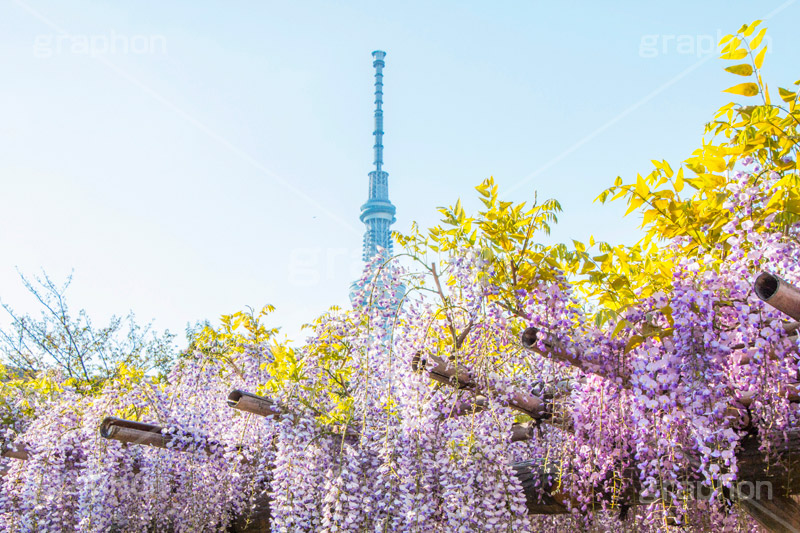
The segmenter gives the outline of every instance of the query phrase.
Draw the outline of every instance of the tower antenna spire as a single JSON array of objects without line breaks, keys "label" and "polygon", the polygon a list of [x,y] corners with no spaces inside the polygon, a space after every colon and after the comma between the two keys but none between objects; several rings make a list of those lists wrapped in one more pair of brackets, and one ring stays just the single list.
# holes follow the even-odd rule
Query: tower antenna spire
[{"label": "tower antenna spire", "polygon": [[393,246],[390,227],[396,220],[395,215],[396,209],[389,199],[388,194],[388,173],[383,170],[383,70],[385,63],[386,52],[379,50],[372,52],[375,74],[375,96],[374,129],[373,134],[375,139],[374,150],[374,163],[375,169],[369,173],[369,193],[367,202],[361,206],[360,220],[366,225],[363,247],[363,261],[368,261],[378,253],[378,246],[391,255]]},{"label": "tower antenna spire", "polygon": [[375,143],[374,147],[375,155],[374,163],[378,173],[382,170],[383,160],[383,112],[382,108],[383,102],[383,76],[382,71],[385,64],[384,59],[386,54],[382,51],[376,51],[372,54],[374,58],[373,65],[375,68],[375,95],[374,128]]}]

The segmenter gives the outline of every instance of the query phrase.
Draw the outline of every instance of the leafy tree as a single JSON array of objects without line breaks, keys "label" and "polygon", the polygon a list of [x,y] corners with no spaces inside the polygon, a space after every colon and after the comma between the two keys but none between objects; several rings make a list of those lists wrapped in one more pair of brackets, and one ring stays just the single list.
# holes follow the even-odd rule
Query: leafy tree
[{"label": "leafy tree", "polygon": [[20,273],[22,283],[41,308],[39,315],[17,313],[8,303],[1,304],[11,319],[10,327],[0,331],[0,350],[10,371],[21,377],[32,378],[45,370],[56,370],[76,383],[92,388],[104,380],[117,377],[122,366],[137,368],[147,372],[165,372],[172,362],[174,353],[173,336],[169,331],[159,334],[151,329],[150,324],[143,326],[136,323],[133,313],[129,313],[126,317],[112,316],[107,325],[97,327],[84,309],[75,313],[69,308],[66,292],[72,280],[71,274],[61,286],[57,284],[44,272],[31,280]]}]

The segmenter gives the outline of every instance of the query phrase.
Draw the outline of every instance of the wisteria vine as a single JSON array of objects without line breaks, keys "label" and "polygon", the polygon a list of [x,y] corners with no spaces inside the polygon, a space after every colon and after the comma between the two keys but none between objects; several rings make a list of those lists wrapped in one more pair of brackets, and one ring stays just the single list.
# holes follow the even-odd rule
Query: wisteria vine
[{"label": "wisteria vine", "polygon": [[[380,255],[368,266],[357,288],[352,312],[333,311],[318,321],[304,347],[291,349],[271,341],[236,346],[194,346],[160,382],[146,377],[108,382],[97,396],[70,391],[17,398],[5,414],[4,450],[25,448],[27,460],[5,458],[0,499],[0,528],[5,531],[254,531],[263,526],[258,514],[268,508],[271,531],[470,531],[659,530],[672,523],[696,530],[752,531],[756,527],[730,495],[738,480],[737,450],[744,435],[760,434],[763,459],[779,470],[782,458],[774,450],[797,422],[797,408],[785,390],[797,381],[798,339],[783,328],[788,317],[761,302],[751,289],[755,275],[765,269],[796,285],[800,284],[800,227],[779,233],[755,227],[745,215],[768,199],[771,175],[754,188],[749,172],[737,172],[729,184],[727,253],[681,258],[674,268],[671,291],[647,297],[623,312],[617,322],[599,327],[589,318],[589,305],[564,277],[544,279],[515,294],[523,308],[513,312],[496,300],[497,287],[485,283],[492,267],[478,248],[455,250],[424,270]],[[98,425],[106,415],[152,422],[172,436],[168,450],[100,438]],[[229,409],[224,400],[233,388],[270,396],[280,407],[280,414],[264,418]],[[470,370],[471,389],[431,381],[428,375],[434,355]],[[543,335],[533,351],[521,348],[520,334],[534,326],[570,355],[570,361],[548,356]],[[519,392],[545,400],[550,415],[535,420],[513,408]],[[292,352],[292,374],[277,373],[277,353]],[[511,442],[513,423],[531,424],[530,438]],[[563,513],[541,517],[529,512],[550,505]],[[518,476],[521,462],[528,464],[528,478]]]}]

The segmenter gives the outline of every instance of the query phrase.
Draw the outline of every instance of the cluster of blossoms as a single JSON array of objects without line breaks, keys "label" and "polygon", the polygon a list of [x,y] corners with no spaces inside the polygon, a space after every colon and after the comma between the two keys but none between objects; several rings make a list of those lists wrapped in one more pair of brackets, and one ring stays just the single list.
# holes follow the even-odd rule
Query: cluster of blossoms
[{"label": "cluster of blossoms", "polygon": [[[764,305],[752,291],[754,275],[766,268],[793,284],[800,284],[800,249],[795,228],[787,234],[754,227],[749,216],[767,201],[765,187],[752,187],[751,174],[740,173],[730,183],[728,239],[705,257],[685,258],[676,251],[672,290],[642,300],[611,325],[597,328],[585,313],[585,305],[562,277],[517,292],[523,311],[512,313],[497,301],[498,288],[486,283],[488,263],[472,250],[458,251],[437,267],[417,274],[378,255],[354,290],[354,310],[319,319],[305,346],[296,350],[297,367],[288,376],[272,373],[276,345],[248,345],[239,350],[206,349],[184,357],[165,381],[110,382],[98,396],[88,397],[69,392],[41,398],[31,418],[5,434],[6,445],[25,446],[28,460],[6,459],[0,503],[0,528],[9,531],[214,531],[255,531],[253,516],[268,505],[272,531],[468,531],[661,530],[668,522],[699,530],[755,530],[755,524],[728,498],[738,479],[737,448],[745,432],[760,434],[763,457],[779,469],[781,457],[770,452],[796,423],[797,410],[785,390],[797,380],[798,340],[784,334],[782,313]],[[120,443],[98,437],[99,421],[108,415],[156,423],[171,437],[169,450]],[[283,414],[262,418],[229,409],[223,401],[233,388],[270,395]],[[518,337],[528,326],[547,332],[571,357],[548,358],[522,348]],[[469,370],[470,386],[460,388],[428,379],[436,357]],[[520,393],[546,401],[547,415],[531,418],[513,410]],[[511,441],[513,423],[531,423],[529,438]],[[560,508],[564,514],[540,517],[528,511]],[[528,477],[518,474],[524,460]]]},{"label": "cluster of blossoms", "polygon": [[[230,372],[222,361],[198,352],[181,360],[163,384],[143,377],[133,380],[108,382],[100,394],[90,397],[66,390],[39,398],[26,432],[16,435],[12,446],[27,453],[27,460],[7,459],[0,499],[0,528],[4,531],[100,531],[119,530],[128,531],[225,529],[236,517],[245,517],[261,492],[265,491],[271,458],[268,443],[275,430],[260,421],[256,422],[218,407],[232,388],[252,387],[264,376],[251,375],[249,381]],[[101,421],[109,415],[129,419],[139,418],[159,424],[170,437],[167,449],[129,445],[102,438],[97,431]],[[253,350],[238,360],[254,356]]]}]

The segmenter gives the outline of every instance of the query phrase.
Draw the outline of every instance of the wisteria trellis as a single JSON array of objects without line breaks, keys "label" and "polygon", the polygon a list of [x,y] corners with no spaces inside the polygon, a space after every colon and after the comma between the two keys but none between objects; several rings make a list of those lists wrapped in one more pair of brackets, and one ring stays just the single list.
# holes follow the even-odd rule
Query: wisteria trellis
[{"label": "wisteria trellis", "polygon": [[[800,227],[781,232],[755,231],[751,221],[734,218],[726,229],[732,247],[726,261],[706,269],[703,257],[683,259],[673,273],[673,292],[647,298],[626,313],[626,325],[617,331],[597,327],[584,315],[584,303],[565,281],[543,280],[517,295],[524,304],[524,317],[497,305],[482,273],[489,266],[478,251],[466,248],[444,259],[435,280],[378,257],[363,278],[354,311],[327,314],[299,353],[303,373],[294,381],[270,388],[274,344],[249,344],[229,352],[212,347],[185,356],[163,383],[145,379],[110,382],[96,398],[70,392],[19,398],[18,409],[5,413],[4,449],[25,450],[26,461],[5,457],[0,500],[0,528],[5,531],[217,531],[253,529],[255,512],[268,504],[272,531],[472,531],[657,530],[674,523],[696,530],[751,531],[757,526],[729,497],[737,482],[737,447],[746,433],[761,435],[762,457],[780,474],[782,455],[770,452],[797,423],[797,410],[788,391],[797,380],[798,342],[786,315],[762,303],[752,289],[755,276],[765,269],[796,285],[800,284]],[[97,426],[107,416],[141,420],[163,426],[168,449],[129,445],[100,437]],[[748,173],[740,172],[729,183],[731,213],[743,213],[767,199],[771,176],[752,189]],[[270,395],[281,412],[265,418],[228,408],[225,399],[233,388]],[[511,439],[513,423],[530,419],[512,408],[520,394],[547,400],[547,410],[523,440]],[[458,388],[428,379],[437,357],[469,370],[472,388]],[[531,516],[522,483],[535,487],[570,513],[557,516]],[[529,351],[522,348],[519,336],[529,326],[543,332]],[[323,417],[345,399],[346,428]],[[330,372],[330,350],[346,353],[338,361],[345,374]],[[446,305],[434,295],[440,279],[448,279]],[[535,467],[521,478],[513,464],[524,461]],[[642,336],[643,327],[669,330],[669,335]],[[570,363],[553,356],[553,345],[570,355]],[[319,393],[337,388],[341,395]]]}]

